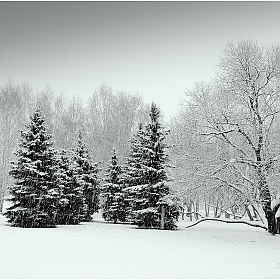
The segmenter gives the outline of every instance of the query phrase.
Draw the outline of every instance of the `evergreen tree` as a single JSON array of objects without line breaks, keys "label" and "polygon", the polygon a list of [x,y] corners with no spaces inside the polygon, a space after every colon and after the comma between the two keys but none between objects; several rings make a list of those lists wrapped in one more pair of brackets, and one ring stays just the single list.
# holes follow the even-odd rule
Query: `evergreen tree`
[{"label": "evergreen tree", "polygon": [[162,128],[160,121],[159,123],[160,112],[156,105],[152,102],[150,114],[150,122],[144,128],[140,124],[138,132],[132,140],[131,152],[127,162],[126,181],[129,187],[125,189],[130,198],[133,217],[133,222],[143,228],[151,228],[172,229],[176,228],[175,221],[178,217],[179,213],[177,208],[170,198],[170,191],[167,183],[169,180],[165,169],[168,165],[168,155],[164,152],[167,147],[164,141],[169,131]]},{"label": "evergreen tree", "polygon": [[21,142],[19,145],[20,149],[15,153],[18,158],[17,162],[12,162],[12,169],[9,174],[15,179],[15,183],[8,188],[11,196],[12,206],[8,208],[5,214],[12,226],[23,227],[55,227],[56,206],[59,193],[57,187],[57,181],[55,177],[56,166],[55,161],[55,153],[52,147],[53,144],[50,140],[53,136],[46,133],[46,128],[44,124],[44,119],[38,109],[31,118],[31,123],[25,126],[29,131],[21,131]]},{"label": "evergreen tree", "polygon": [[106,174],[105,183],[102,188],[102,196],[104,200],[103,202],[102,213],[103,218],[107,221],[114,221],[115,224],[117,221],[124,222],[126,221],[126,206],[125,195],[122,191],[123,187],[123,183],[121,178],[122,172],[122,167],[118,163],[116,154],[114,150],[111,160],[111,162],[108,168],[108,173]]},{"label": "evergreen tree", "polygon": [[79,131],[77,142],[77,146],[74,151],[74,155],[75,169],[73,175],[74,179],[78,186],[82,188],[84,203],[84,212],[82,216],[82,222],[88,222],[92,220],[91,215],[99,210],[99,204],[100,184],[99,180],[97,176],[98,171],[98,163],[92,163],[89,152],[84,142],[81,131]]},{"label": "evergreen tree", "polygon": [[83,189],[81,185],[77,181],[77,176],[74,176],[76,168],[75,163],[73,160],[74,155],[72,151],[62,150],[58,154],[58,169],[57,173],[59,184],[59,190],[60,194],[59,201],[57,208],[57,224],[63,224],[67,225],[72,224],[77,224],[81,222],[84,211],[84,206]]}]

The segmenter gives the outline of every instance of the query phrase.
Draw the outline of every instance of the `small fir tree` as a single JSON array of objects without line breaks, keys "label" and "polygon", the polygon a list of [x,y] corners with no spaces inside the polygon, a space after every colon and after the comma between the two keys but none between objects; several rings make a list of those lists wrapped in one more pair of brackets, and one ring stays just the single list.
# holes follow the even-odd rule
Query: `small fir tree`
[{"label": "small fir tree", "polygon": [[61,150],[58,154],[57,158],[58,166],[57,177],[58,175],[60,197],[57,208],[57,224],[68,225],[81,223],[84,210],[84,206],[83,189],[81,185],[77,181],[77,176],[74,176],[75,172],[75,163],[73,160],[73,151]]},{"label": "small fir tree", "polygon": [[106,176],[104,185],[102,187],[102,195],[103,199],[102,216],[106,221],[113,221],[115,224],[117,221],[124,222],[126,221],[126,206],[125,195],[122,191],[123,187],[123,183],[121,178],[122,174],[122,167],[118,163],[116,154],[114,150],[111,160],[111,162],[108,168],[108,173],[104,176]]},{"label": "small fir tree", "polygon": [[38,109],[30,118],[32,123],[25,125],[28,131],[21,131],[21,140],[20,147],[16,154],[18,158],[17,162],[12,162],[12,168],[9,174],[15,179],[15,183],[8,188],[11,196],[10,200],[13,204],[4,214],[8,219],[12,226],[23,227],[55,227],[56,223],[56,206],[59,193],[57,186],[57,182],[55,174],[56,169],[55,158],[55,153],[52,147],[53,143],[51,141],[52,135],[46,133],[45,121]]},{"label": "small fir tree", "polygon": [[88,222],[92,220],[92,214],[99,211],[99,206],[100,183],[97,175],[99,170],[98,169],[98,163],[92,163],[89,152],[84,142],[81,131],[79,131],[77,142],[77,146],[74,151],[74,155],[75,169],[73,175],[74,179],[78,186],[82,188],[84,203],[84,212],[82,216],[82,222]]},{"label": "small fir tree", "polygon": [[168,165],[168,157],[164,150],[168,147],[164,142],[169,131],[162,128],[160,121],[159,123],[160,112],[156,105],[152,102],[150,114],[150,122],[144,128],[140,124],[138,132],[132,140],[131,152],[127,162],[126,183],[130,186],[125,189],[131,201],[131,208],[133,216],[133,222],[142,228],[175,229],[176,227],[175,223],[179,214],[177,207],[170,198],[170,190],[167,184],[169,180],[165,169]]}]

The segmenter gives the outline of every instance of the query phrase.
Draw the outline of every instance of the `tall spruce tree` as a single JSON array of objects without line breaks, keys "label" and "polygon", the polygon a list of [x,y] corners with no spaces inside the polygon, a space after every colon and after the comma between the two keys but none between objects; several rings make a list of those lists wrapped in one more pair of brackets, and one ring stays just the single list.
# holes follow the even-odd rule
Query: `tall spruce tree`
[{"label": "tall spruce tree", "polygon": [[76,145],[77,146],[74,150],[74,155],[75,169],[73,173],[76,184],[82,188],[84,203],[84,211],[82,217],[82,222],[88,222],[92,220],[92,214],[99,211],[99,206],[100,182],[97,174],[99,170],[98,167],[98,163],[93,163],[88,150],[83,139],[81,131],[79,131],[78,137]]},{"label": "tall spruce tree", "polygon": [[55,153],[52,147],[53,143],[51,141],[52,135],[46,133],[45,121],[38,109],[31,118],[31,123],[25,126],[29,131],[21,131],[21,141],[19,150],[15,153],[18,158],[17,162],[12,162],[12,168],[9,174],[15,179],[15,183],[8,188],[11,196],[10,200],[13,204],[4,214],[8,219],[12,226],[23,227],[55,227],[56,223],[56,207],[59,194],[55,173],[56,169],[55,158]]},{"label": "tall spruce tree", "polygon": [[131,208],[133,216],[133,222],[142,228],[151,228],[172,229],[176,228],[175,221],[177,220],[179,213],[176,206],[169,197],[170,191],[168,184],[167,186],[168,178],[166,168],[168,165],[168,156],[165,152],[167,146],[164,141],[169,131],[164,129],[159,121],[160,112],[155,103],[151,103],[150,122],[144,128],[141,124],[137,133],[132,140],[131,154],[128,158],[126,176],[126,181],[129,187],[125,189],[131,201]]},{"label": "tall spruce tree", "polygon": [[127,205],[124,192],[122,192],[123,186],[124,188],[122,177],[122,167],[118,163],[116,154],[114,150],[107,172],[104,184],[103,183],[102,190],[103,203],[102,210],[102,217],[107,221],[113,221],[115,224],[117,221],[124,222],[126,221],[126,205]]},{"label": "tall spruce tree", "polygon": [[76,224],[81,223],[84,212],[84,205],[83,188],[77,181],[77,176],[75,176],[76,165],[73,159],[74,155],[73,151],[65,150],[61,150],[57,156],[57,161],[58,169],[57,173],[59,185],[59,193],[60,191],[59,201],[57,207],[57,224],[63,224],[65,225]]}]

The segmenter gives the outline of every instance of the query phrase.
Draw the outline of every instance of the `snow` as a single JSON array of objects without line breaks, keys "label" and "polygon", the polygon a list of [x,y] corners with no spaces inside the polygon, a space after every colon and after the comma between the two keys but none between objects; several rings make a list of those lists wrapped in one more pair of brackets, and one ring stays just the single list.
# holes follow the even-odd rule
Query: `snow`
[{"label": "snow", "polygon": [[0,278],[22,278],[37,279],[41,278],[64,279],[78,278],[82,279],[111,278],[128,278],[132,279],[151,278],[171,279],[182,278],[275,278],[280,279],[280,235],[273,236],[261,229],[250,227],[246,225],[228,224],[217,222],[204,222],[186,230],[185,226],[190,224],[189,220],[179,222],[179,229],[175,231],[150,230],[138,229],[131,225],[114,224],[103,221],[100,214],[95,214],[93,222],[72,226],[58,226],[58,228],[34,229],[9,227],[5,222],[5,218],[0,214],[0,235],[1,261]]}]

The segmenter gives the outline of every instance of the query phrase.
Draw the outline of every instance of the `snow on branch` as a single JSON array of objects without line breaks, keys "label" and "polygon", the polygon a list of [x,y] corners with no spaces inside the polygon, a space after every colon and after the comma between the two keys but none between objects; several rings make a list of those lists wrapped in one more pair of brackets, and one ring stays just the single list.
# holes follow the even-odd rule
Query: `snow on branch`
[{"label": "snow on branch", "polygon": [[256,182],[254,182],[249,178],[243,174],[241,170],[240,170],[233,164],[231,164],[231,165],[239,174],[242,178],[253,186],[257,185],[254,183]]},{"label": "snow on branch", "polygon": [[214,171],[211,175],[212,176],[216,175],[218,173],[222,170],[224,170],[227,166],[231,164],[231,162],[226,162],[226,163]]},{"label": "snow on branch", "polygon": [[229,133],[234,132],[237,130],[235,129],[232,129],[223,131],[217,132],[200,133],[202,134],[200,135],[208,136],[215,135],[213,136],[221,135]]},{"label": "snow on branch", "polygon": [[252,159],[240,158],[236,158],[235,161],[237,163],[242,163],[246,164],[250,166],[257,167],[257,165],[256,161],[250,160]]},{"label": "snow on branch", "polygon": [[[201,135],[207,136],[211,136],[216,137],[224,141],[230,145],[241,153],[245,156],[246,156],[246,152],[244,150],[237,146],[231,141],[229,139],[227,135],[232,132],[236,132],[240,134],[245,138],[247,142],[255,152],[256,150],[256,149],[252,141],[248,135],[241,129],[238,123],[227,123],[229,122],[225,123],[228,124],[236,126],[236,128],[232,128],[227,130],[220,131],[216,131],[201,133]],[[219,130],[218,127],[215,129]]]},{"label": "snow on branch", "polygon": [[268,229],[264,226],[257,224],[250,223],[246,221],[240,220],[225,220],[217,218],[204,218],[200,220],[199,220],[192,224],[186,227],[187,228],[193,227],[194,226],[204,221],[217,221],[227,223],[238,223],[249,225],[249,226],[262,228],[262,229],[266,230]]},{"label": "snow on branch", "polygon": [[213,176],[212,179],[215,179],[220,181],[233,188],[243,194],[244,194],[244,191],[241,189],[235,184],[230,183],[227,181],[219,177],[215,176]]},{"label": "snow on branch", "polygon": [[255,152],[256,150],[256,148],[251,139],[248,135],[248,134],[245,133],[239,126],[240,125],[236,125],[238,126],[238,132],[242,135],[244,136],[248,143],[252,148]]},{"label": "snow on branch", "polygon": [[249,178],[244,175],[234,164],[234,163],[238,161],[235,159],[231,159],[231,160],[227,162],[223,165],[214,171],[211,176],[213,176],[220,172],[220,171],[225,169],[226,167],[230,165],[231,167],[235,169],[244,180],[248,182],[253,186],[256,184]]}]

